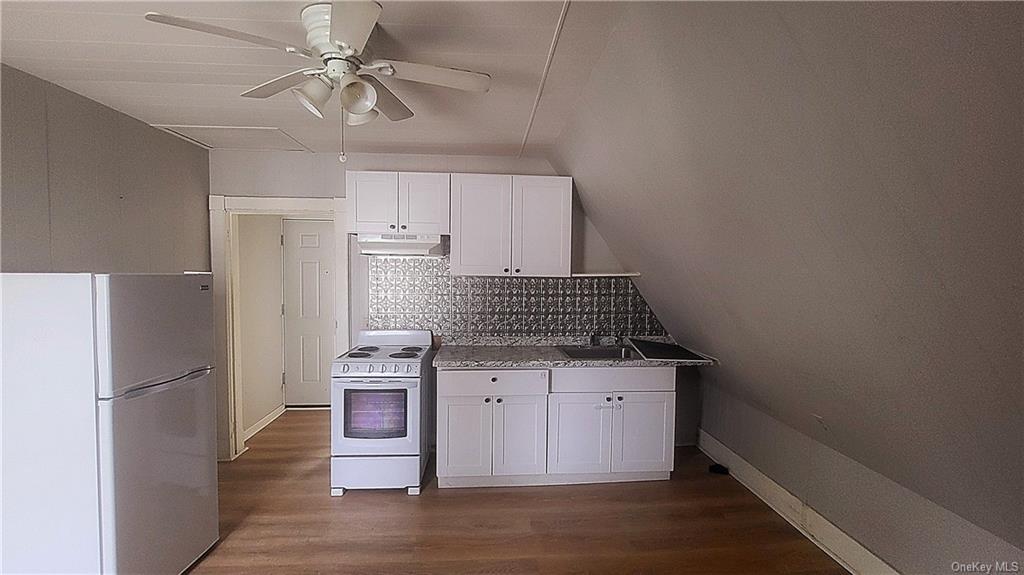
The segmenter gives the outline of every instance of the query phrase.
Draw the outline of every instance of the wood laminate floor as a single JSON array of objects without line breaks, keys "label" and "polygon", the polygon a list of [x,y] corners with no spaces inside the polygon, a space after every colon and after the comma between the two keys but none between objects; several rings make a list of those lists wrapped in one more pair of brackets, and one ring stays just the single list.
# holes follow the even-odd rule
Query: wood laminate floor
[{"label": "wood laminate floor", "polygon": [[220,463],[220,543],[193,569],[193,573],[349,573],[353,574],[560,573],[757,573],[846,573],[839,565],[732,478],[707,473],[710,460],[694,448],[680,448],[672,481],[594,485],[438,490],[434,478],[417,498],[405,494],[404,490],[352,491],[337,499],[329,496],[329,413],[325,411],[288,411],[247,443],[251,448],[234,462]]}]

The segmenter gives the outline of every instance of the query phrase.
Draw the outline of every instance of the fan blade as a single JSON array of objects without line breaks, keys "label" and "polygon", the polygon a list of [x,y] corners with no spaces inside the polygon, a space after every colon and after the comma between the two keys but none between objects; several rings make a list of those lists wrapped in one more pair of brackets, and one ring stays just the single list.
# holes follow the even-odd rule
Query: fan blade
[{"label": "fan blade", "polygon": [[391,121],[399,121],[410,118],[415,114],[389,89],[375,77],[368,74],[359,76],[374,87],[377,93],[376,109]]},{"label": "fan blade", "polygon": [[310,73],[321,71],[315,68],[303,68],[289,73],[261,84],[242,93],[241,96],[252,98],[267,98],[277,94],[287,89],[301,84],[311,77]]},{"label": "fan blade", "polygon": [[312,53],[307,49],[298,47],[288,43],[252,34],[218,26],[154,12],[150,12],[145,15],[145,19],[149,21],[183,28],[229,38],[276,49],[308,58],[312,57]]},{"label": "fan blade", "polygon": [[[447,87],[465,91],[488,92],[490,85],[491,77],[487,74],[464,70],[391,60],[375,60],[370,66],[388,64],[394,71],[392,77],[399,79]],[[385,74],[382,70],[377,72]]]},{"label": "fan blade", "polygon": [[333,2],[331,6],[330,31],[330,38],[333,43],[340,46],[343,50],[347,48],[352,51],[348,55],[358,55],[362,52],[369,37],[382,11],[381,5],[374,1],[349,1]]}]

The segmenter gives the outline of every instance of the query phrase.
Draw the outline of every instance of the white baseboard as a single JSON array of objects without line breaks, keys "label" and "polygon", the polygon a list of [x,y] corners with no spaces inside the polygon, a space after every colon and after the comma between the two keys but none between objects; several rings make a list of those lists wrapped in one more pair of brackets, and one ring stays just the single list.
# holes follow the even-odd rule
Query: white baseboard
[{"label": "white baseboard", "polygon": [[895,574],[899,573],[866,548],[759,470],[705,431],[700,429],[698,447],[711,459],[729,468],[731,475],[850,572],[858,575]]},{"label": "white baseboard", "polygon": [[243,449],[229,458],[219,458],[217,462],[230,462],[235,460],[247,451],[248,451],[248,447],[246,445]]},{"label": "white baseboard", "polygon": [[282,404],[255,424],[243,432],[244,441],[246,441],[264,428],[285,412],[285,406]]}]

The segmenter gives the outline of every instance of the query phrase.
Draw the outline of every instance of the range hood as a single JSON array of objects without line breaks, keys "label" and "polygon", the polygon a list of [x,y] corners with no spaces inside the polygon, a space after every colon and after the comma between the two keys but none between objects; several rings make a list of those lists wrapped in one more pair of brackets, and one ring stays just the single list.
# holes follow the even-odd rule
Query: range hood
[{"label": "range hood", "polygon": [[444,248],[442,235],[416,234],[382,234],[360,233],[356,236],[361,255],[390,255],[436,257],[444,256]]}]

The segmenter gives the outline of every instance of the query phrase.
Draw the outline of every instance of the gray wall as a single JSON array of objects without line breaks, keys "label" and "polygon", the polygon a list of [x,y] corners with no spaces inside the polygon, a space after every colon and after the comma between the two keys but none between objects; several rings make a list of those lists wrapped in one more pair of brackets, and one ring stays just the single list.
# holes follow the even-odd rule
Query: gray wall
[{"label": "gray wall", "polygon": [[208,152],[151,126],[45,81],[4,65],[2,69],[2,238],[0,242],[0,268],[5,272],[170,272],[210,270],[207,198],[209,191]]},{"label": "gray wall", "polygon": [[[828,506],[830,498],[872,501],[878,494],[851,474],[820,483],[815,473],[799,474],[821,450],[788,453],[773,448],[778,430],[787,429],[908,490],[1018,547],[1024,546],[1024,395],[1022,380],[1022,152],[1023,4],[940,3],[629,4],[612,33],[564,134],[550,154],[555,169],[574,176],[583,205],[618,259],[643,274],[636,285],[677,341],[720,358],[722,366],[704,371],[709,396],[720,390],[777,424],[757,427],[764,435],[742,433],[751,423],[740,410],[705,410],[703,427],[751,462],[775,462],[763,470],[900,569],[921,573],[939,562],[923,562],[920,550],[875,544],[904,526],[871,514],[872,505]],[[587,18],[587,4],[572,4],[566,26]],[[913,527],[928,533],[927,516],[920,515]]]}]

